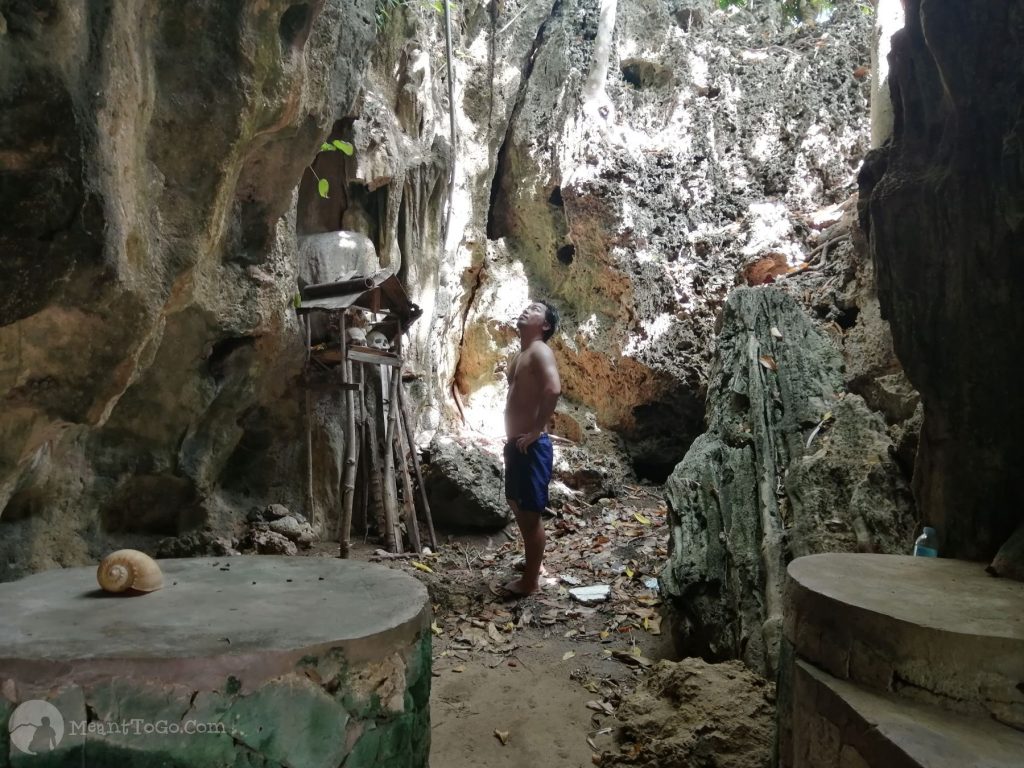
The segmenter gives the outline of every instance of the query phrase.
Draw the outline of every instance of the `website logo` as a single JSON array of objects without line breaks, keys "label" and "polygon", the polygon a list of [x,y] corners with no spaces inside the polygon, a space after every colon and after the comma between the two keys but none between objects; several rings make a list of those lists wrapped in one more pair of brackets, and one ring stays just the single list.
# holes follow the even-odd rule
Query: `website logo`
[{"label": "website logo", "polygon": [[44,754],[56,748],[64,737],[65,729],[65,722],[59,710],[48,702],[41,700],[28,700],[19,705],[12,713],[8,722],[8,730],[12,745],[20,751],[29,755]]}]

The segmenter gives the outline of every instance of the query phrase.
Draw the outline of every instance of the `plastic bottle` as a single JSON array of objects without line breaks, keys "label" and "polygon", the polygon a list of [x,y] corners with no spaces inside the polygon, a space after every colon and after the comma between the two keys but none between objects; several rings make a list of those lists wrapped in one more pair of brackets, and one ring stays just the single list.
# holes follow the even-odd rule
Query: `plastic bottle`
[{"label": "plastic bottle", "polygon": [[935,529],[931,527],[925,527],[922,534],[916,539],[913,550],[913,556],[934,557],[938,557],[938,538]]}]

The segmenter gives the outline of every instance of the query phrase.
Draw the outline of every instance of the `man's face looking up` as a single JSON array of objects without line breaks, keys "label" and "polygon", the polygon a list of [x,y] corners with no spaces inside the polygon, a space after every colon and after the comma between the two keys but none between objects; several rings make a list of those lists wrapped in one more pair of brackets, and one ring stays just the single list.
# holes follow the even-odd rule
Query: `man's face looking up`
[{"label": "man's face looking up", "polygon": [[519,316],[516,325],[521,330],[527,327],[535,327],[540,331],[546,330],[547,326],[546,313],[547,309],[545,305],[538,302],[534,302],[527,306]]}]

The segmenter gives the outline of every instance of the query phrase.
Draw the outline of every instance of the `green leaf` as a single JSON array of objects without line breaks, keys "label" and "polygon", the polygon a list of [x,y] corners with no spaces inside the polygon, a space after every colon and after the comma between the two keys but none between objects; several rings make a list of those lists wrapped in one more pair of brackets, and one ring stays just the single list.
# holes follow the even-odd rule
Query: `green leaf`
[{"label": "green leaf", "polygon": [[318,192],[321,198],[327,199],[329,190],[329,183],[327,179],[321,178],[318,183]]},{"label": "green leaf", "polygon": [[340,140],[334,140],[332,143],[334,148],[336,148],[348,156],[352,156],[354,152],[354,146],[348,142]]},{"label": "green leaf", "polygon": [[320,151],[334,151],[335,147],[332,145],[327,143],[323,143],[320,148]]}]

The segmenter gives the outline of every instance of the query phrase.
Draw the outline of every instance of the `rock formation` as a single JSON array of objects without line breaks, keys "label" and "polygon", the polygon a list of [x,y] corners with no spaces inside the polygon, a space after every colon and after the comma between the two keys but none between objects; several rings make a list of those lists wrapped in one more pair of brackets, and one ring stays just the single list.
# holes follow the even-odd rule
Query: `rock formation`
[{"label": "rock formation", "polygon": [[809,254],[807,225],[798,215],[848,196],[854,170],[866,149],[867,82],[854,77],[857,63],[867,63],[870,19],[851,7],[838,9],[829,23],[799,28],[737,8],[724,12],[711,2],[678,3],[659,0],[612,4],[589,0],[466,6],[459,47],[460,145],[451,264],[442,266],[441,284],[453,307],[434,325],[457,346],[439,356],[439,374],[451,369],[470,424],[486,431],[501,403],[502,373],[513,335],[510,323],[530,296],[551,296],[561,308],[565,324],[554,341],[567,399],[593,413],[600,427],[621,433],[636,471],[657,481],[665,478],[700,429],[714,317],[744,261],[776,251],[793,265]]},{"label": "rock formation", "polygon": [[296,274],[292,192],[336,114],[344,114],[354,98],[375,30],[371,0],[332,0],[295,4],[276,0],[243,8],[232,4],[85,3],[80,0],[49,0],[38,3],[4,3],[0,11],[0,280],[0,527],[0,576],[93,558],[107,534],[174,534],[207,521],[223,526],[235,514],[218,497],[280,485],[273,499],[289,502],[298,494],[288,478],[299,475],[299,399],[286,389],[300,368],[302,351],[291,306]]},{"label": "rock formation", "polygon": [[867,407],[861,397],[844,392],[840,353],[828,335],[814,325],[797,302],[779,287],[739,288],[726,301],[715,362],[710,376],[707,432],[698,437],[665,486],[670,512],[669,561],[661,575],[662,589],[673,610],[673,636],[681,655],[698,655],[710,660],[740,658],[762,674],[774,673],[778,661],[785,567],[793,557],[821,552],[842,551],[903,552],[912,540],[914,509],[908,485],[891,453],[893,447],[882,418]]},{"label": "rock formation", "polygon": [[[714,318],[742,265],[763,257],[792,266],[822,250],[810,211],[848,198],[854,169],[866,148],[867,85],[854,65],[867,59],[870,19],[846,6],[818,26],[783,22],[774,6],[722,11],[709,0],[459,3],[455,21],[455,104],[448,103],[442,18],[429,2],[272,4],[255,9],[148,9],[139,3],[102,11],[78,0],[4,5],[0,37],[0,137],[0,184],[3,290],[0,299],[0,512],[1,579],[29,570],[88,560],[116,538],[172,536],[203,527],[240,536],[243,510],[282,502],[331,535],[343,449],[338,397],[314,392],[307,408],[298,382],[302,345],[291,303],[298,285],[348,269],[380,267],[396,272],[425,313],[406,346],[415,420],[427,432],[452,423],[460,407],[470,426],[500,434],[504,363],[516,343],[509,321],[532,295],[549,294],[563,310],[564,326],[554,343],[566,388],[555,431],[580,445],[564,455],[584,456],[624,445],[635,473],[664,479],[701,428]],[[820,291],[821,317],[849,328],[871,305],[842,281]],[[565,468],[566,484],[593,498],[612,493],[622,465],[617,457],[591,478]],[[904,408],[897,371],[892,387],[877,387],[877,369],[849,384],[875,407]],[[306,498],[303,420],[309,421],[314,462],[312,499]],[[350,142],[355,152],[315,152],[324,137]],[[448,107],[456,109],[458,136],[447,134]],[[331,184],[327,200],[317,195],[318,178]],[[448,172],[455,173],[455,198],[448,200]],[[913,431],[900,444],[912,454]]]},{"label": "rock formation", "polygon": [[938,528],[943,554],[970,559],[990,559],[1024,520],[1024,491],[1016,475],[1024,462],[1020,433],[1024,423],[1024,410],[1019,407],[1020,340],[1024,334],[1024,294],[1019,243],[1024,217],[1024,120],[1019,97],[1024,80],[1019,58],[1024,41],[1024,3],[984,3],[907,0],[906,28],[893,39],[890,74],[894,111],[892,142],[874,154],[862,175],[863,222],[870,235],[882,309],[892,325],[897,353],[925,405],[914,490],[925,520]]}]

